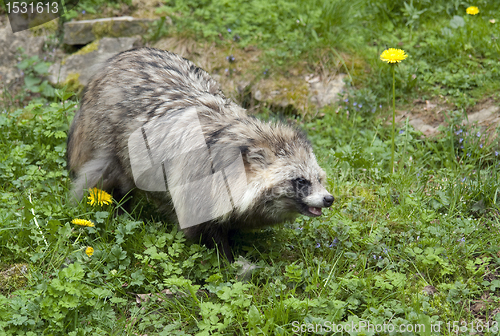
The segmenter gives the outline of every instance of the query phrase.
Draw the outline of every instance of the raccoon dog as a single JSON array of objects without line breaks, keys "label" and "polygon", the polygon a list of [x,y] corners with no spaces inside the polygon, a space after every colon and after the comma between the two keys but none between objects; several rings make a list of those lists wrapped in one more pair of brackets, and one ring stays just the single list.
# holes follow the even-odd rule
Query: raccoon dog
[{"label": "raccoon dog", "polygon": [[321,215],[323,207],[331,206],[335,198],[323,187],[327,176],[317,163],[310,143],[301,131],[283,123],[266,123],[247,115],[245,110],[223,95],[217,82],[206,72],[187,60],[170,52],[148,48],[141,48],[122,52],[108,60],[88,84],[68,134],[68,168],[74,177],[72,193],[78,200],[82,199],[85,189],[97,187],[112,193],[117,200],[134,188],[141,189],[158,203],[160,210],[173,210],[181,228],[189,238],[197,239],[211,247],[216,246],[229,260],[233,261],[228,239],[229,232],[242,229],[252,229],[292,220],[299,214],[314,217]]}]

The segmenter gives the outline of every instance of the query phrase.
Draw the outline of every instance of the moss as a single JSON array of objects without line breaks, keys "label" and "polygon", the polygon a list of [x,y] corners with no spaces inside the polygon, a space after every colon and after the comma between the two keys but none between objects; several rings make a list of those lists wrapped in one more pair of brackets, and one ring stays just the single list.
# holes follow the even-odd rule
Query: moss
[{"label": "moss", "polygon": [[96,40],[88,44],[75,53],[73,54],[76,55],[84,55],[92,52],[97,50],[99,46],[100,40]]},{"label": "moss", "polygon": [[[29,29],[33,34],[35,36],[43,36],[47,35],[54,34],[57,32],[58,26],[58,20],[60,19],[56,18],[58,19],[53,19],[44,23],[41,24],[36,21],[30,22],[30,24],[31,28]],[[40,19],[42,23],[45,18],[44,17],[40,17]]]},{"label": "moss", "polygon": [[275,79],[268,79],[258,86],[261,92],[274,92],[276,96],[266,98],[266,103],[275,104],[285,103],[289,106],[293,106],[293,110],[287,110],[279,111],[286,114],[289,113],[296,114],[297,112],[306,115],[311,108],[311,104],[308,103],[309,97],[309,88],[308,84],[299,78],[287,78],[280,76]]},{"label": "moss", "polygon": [[68,90],[76,93],[77,95],[83,90],[84,86],[80,83],[79,79],[80,75],[79,73],[69,73],[66,79],[63,83],[59,84],[60,87],[64,87]]},{"label": "moss", "polygon": [[27,282],[26,274],[28,269],[28,264],[14,264],[12,265],[7,265],[5,270],[0,271],[0,293],[4,294],[12,292],[21,288],[25,286]]},{"label": "moss", "polygon": [[282,85],[282,89],[283,95],[287,100],[291,104],[297,108],[302,110],[304,115],[308,113],[309,107],[308,101],[309,93],[309,88],[308,84],[302,81],[288,81]]},{"label": "moss", "polygon": [[92,32],[96,38],[97,39],[104,37],[104,36],[117,37],[113,32],[113,26],[114,22],[113,21],[110,21],[106,22],[99,22],[95,23],[92,27]]}]

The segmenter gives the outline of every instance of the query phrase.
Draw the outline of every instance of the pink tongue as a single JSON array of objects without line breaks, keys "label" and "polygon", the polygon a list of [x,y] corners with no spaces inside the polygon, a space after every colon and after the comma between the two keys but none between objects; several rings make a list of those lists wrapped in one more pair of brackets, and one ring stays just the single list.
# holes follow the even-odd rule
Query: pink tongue
[{"label": "pink tongue", "polygon": [[318,216],[322,214],[322,209],[320,208],[314,207],[310,207],[309,206],[308,211],[311,213]]}]

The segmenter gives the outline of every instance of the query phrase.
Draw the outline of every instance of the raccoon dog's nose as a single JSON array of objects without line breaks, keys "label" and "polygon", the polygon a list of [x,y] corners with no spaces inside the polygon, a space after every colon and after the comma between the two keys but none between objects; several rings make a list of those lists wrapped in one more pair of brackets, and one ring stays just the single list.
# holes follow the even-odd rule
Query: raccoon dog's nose
[{"label": "raccoon dog's nose", "polygon": [[334,197],[331,195],[327,195],[329,196],[325,196],[323,200],[324,206],[325,207],[330,207],[332,204],[334,200]]}]

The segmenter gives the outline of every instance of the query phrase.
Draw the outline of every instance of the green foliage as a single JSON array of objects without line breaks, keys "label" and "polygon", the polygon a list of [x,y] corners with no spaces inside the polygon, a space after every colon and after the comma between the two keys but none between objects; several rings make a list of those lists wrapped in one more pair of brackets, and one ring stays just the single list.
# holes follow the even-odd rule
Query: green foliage
[{"label": "green foliage", "polygon": [[[257,0],[241,2],[233,2],[221,0],[211,1],[172,0],[166,2],[166,6],[160,8],[156,11],[172,16],[178,31],[190,30],[196,35],[207,39],[216,40],[220,37],[237,41],[239,45],[243,47],[252,44],[260,44],[266,49],[273,48],[267,51],[268,55],[279,62],[290,57],[297,57],[309,49],[320,45],[341,46],[350,35],[343,33],[349,30],[358,29],[356,13],[362,1],[335,0],[331,1],[320,0],[310,1],[298,0],[300,1],[282,0],[272,2]],[[182,15],[171,15],[178,12]]]},{"label": "green foliage", "polygon": [[[490,323],[500,320],[500,315],[488,316],[500,303],[498,218],[500,190],[498,133],[464,123],[464,109],[498,79],[498,49],[495,37],[499,28],[488,21],[497,4],[479,0],[480,16],[466,16],[464,1],[363,1],[358,7],[344,1],[283,1],[276,3],[254,1],[239,4],[220,1],[169,1],[163,10],[182,28],[208,38],[235,38],[240,45],[256,44],[265,47],[276,62],[320,52],[329,44],[364,55],[370,76],[352,73],[352,83],[363,88],[348,86],[337,106],[323,108],[315,119],[296,120],[307,130],[320,163],[329,175],[328,187],[336,197],[335,205],[322,216],[314,219],[300,217],[293,223],[237,236],[234,252],[245,256],[256,267],[248,277],[241,276],[237,264],[226,265],[213,250],[187,240],[175,226],[147,213],[146,201],[136,200],[134,211],[118,215],[124,200],[113,200],[112,205],[90,206],[86,200],[74,205],[67,195],[69,180],[66,168],[66,133],[78,101],[71,91],[51,88],[43,79],[49,65],[36,58],[23,58],[17,67],[24,72],[25,106],[8,103],[0,118],[0,277],[10,265],[21,262],[28,265],[25,279],[2,290],[0,297],[0,333],[9,335],[110,334],[206,335],[217,334],[282,335],[295,333],[330,324],[347,326],[360,323],[404,325],[457,321],[471,322],[486,315]],[[389,174],[391,128],[384,119],[391,73],[378,58],[380,49],[400,43],[411,56],[396,68],[397,96],[406,100],[413,95],[443,94],[454,99],[457,109],[446,111],[447,123],[437,138],[424,138],[406,122],[397,129],[395,174]],[[469,307],[483,297],[489,297],[484,315],[476,315]],[[70,223],[75,218],[90,220],[95,226],[87,228]],[[422,290],[433,286],[437,291],[431,295]],[[84,252],[89,246],[95,250],[90,256]],[[163,33],[161,24],[156,31],[157,37]]]},{"label": "green foliage", "polygon": [[[500,77],[498,39],[500,35],[500,25],[489,22],[500,8],[498,3],[484,0],[474,4],[481,7],[479,16],[466,15],[465,10],[469,4],[461,0],[451,1],[440,0],[382,1],[357,0],[353,2],[344,0],[324,1],[281,0],[277,2],[255,0],[239,3],[220,0],[209,1],[169,0],[157,12],[168,15],[173,19],[175,28],[168,31],[157,28],[155,38],[162,34],[171,34],[175,29],[182,34],[189,32],[201,39],[230,44],[232,48],[242,48],[252,44],[265,50],[265,61],[268,67],[287,65],[297,59],[307,57],[317,62],[318,56],[315,50],[332,47],[350,54],[361,55],[370,66],[372,75],[350,68],[351,60],[345,60],[336,52],[328,56],[332,60],[341,60],[344,69],[356,86],[369,87],[377,95],[385,98],[387,86],[393,82],[390,73],[378,57],[383,50],[389,47],[403,48],[411,56],[397,67],[397,96],[407,98],[429,94],[450,96],[459,107],[468,107],[479,92],[497,90]],[[325,61],[322,54],[320,62]]]}]

